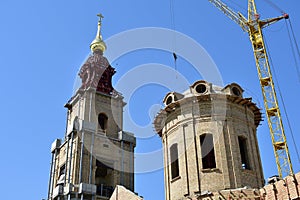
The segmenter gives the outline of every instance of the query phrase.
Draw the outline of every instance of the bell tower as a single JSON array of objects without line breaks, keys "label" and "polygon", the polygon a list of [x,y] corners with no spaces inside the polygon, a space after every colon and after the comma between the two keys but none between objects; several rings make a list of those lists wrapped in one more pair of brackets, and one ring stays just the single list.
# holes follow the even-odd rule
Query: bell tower
[{"label": "bell tower", "polygon": [[48,200],[75,199],[81,199],[106,200],[110,198],[116,185],[122,185],[133,192],[134,188],[134,149],[136,144],[136,140],[133,134],[128,132],[123,131],[123,107],[126,105],[121,94],[115,90],[112,85],[112,77],[115,73],[115,69],[110,64],[103,54],[106,49],[106,45],[102,39],[101,30],[103,16],[99,13],[98,29],[96,37],[92,42],[90,46],[91,50],[91,54],[82,66],[78,74],[82,82],[80,87],[65,105],[67,112],[67,128],[63,139],[56,139],[51,146],[52,159],[50,173],[48,196]]}]

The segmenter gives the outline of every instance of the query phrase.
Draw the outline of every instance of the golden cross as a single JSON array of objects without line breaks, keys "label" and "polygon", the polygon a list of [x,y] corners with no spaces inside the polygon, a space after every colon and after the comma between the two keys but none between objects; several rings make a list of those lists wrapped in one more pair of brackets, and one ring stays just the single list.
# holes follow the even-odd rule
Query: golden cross
[{"label": "golden cross", "polygon": [[99,17],[99,22],[101,23],[103,18],[105,17],[100,13],[96,15]]}]

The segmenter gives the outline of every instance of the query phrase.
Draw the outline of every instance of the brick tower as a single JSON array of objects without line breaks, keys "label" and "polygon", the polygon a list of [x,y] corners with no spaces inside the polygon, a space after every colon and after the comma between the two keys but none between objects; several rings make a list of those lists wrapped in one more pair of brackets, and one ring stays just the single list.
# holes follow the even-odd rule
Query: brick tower
[{"label": "brick tower", "polygon": [[107,59],[103,56],[106,46],[102,39],[101,32],[101,24],[102,16],[99,14],[98,31],[95,39],[90,46],[92,53],[82,66],[79,73],[82,82],[80,87],[75,93],[65,106],[67,109],[67,126],[65,135],[63,140],[59,139],[54,141],[51,148],[52,157],[48,195],[48,200],[77,199],[87,199],[100,200],[109,199],[116,185],[122,185],[132,191],[134,190],[134,158],[133,156],[136,140],[133,134],[123,131],[122,127],[124,102],[122,95],[113,89],[111,81],[115,71],[110,65]]},{"label": "brick tower", "polygon": [[[251,100],[251,98],[244,98],[242,88],[238,85],[234,83],[223,88],[204,81],[196,81],[187,91],[182,94],[174,92],[167,93],[163,101],[166,107],[159,112],[154,121],[156,131],[162,139],[164,150],[164,162],[165,188],[166,200],[191,199],[211,199],[209,195],[216,194],[213,199],[226,199],[229,197],[221,194],[225,191],[230,195],[238,188],[260,188],[264,185],[264,181],[259,151],[256,134],[256,130],[261,120],[261,113],[259,109]],[[247,191],[253,194],[252,189]],[[244,194],[239,191],[239,196]]]}]

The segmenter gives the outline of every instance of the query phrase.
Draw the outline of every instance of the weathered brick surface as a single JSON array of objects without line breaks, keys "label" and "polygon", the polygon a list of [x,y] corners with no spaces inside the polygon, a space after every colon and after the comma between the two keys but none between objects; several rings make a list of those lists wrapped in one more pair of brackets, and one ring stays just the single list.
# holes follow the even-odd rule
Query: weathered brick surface
[{"label": "weathered brick surface", "polygon": [[293,176],[287,176],[282,180],[278,181],[273,184],[269,184],[259,189],[244,188],[240,188],[216,191],[211,193],[207,192],[207,193],[203,192],[197,195],[191,195],[187,197],[183,198],[177,198],[177,199],[208,200],[264,200],[300,200],[299,192],[300,172],[299,172]]},{"label": "weathered brick surface", "polygon": [[269,184],[264,187],[260,190],[261,196],[266,200],[271,200],[276,199],[280,200],[291,199],[300,199],[300,193],[299,195],[300,189],[299,185],[300,179],[300,172],[299,172],[293,176],[288,176],[286,177],[282,180],[278,181],[273,184]]}]

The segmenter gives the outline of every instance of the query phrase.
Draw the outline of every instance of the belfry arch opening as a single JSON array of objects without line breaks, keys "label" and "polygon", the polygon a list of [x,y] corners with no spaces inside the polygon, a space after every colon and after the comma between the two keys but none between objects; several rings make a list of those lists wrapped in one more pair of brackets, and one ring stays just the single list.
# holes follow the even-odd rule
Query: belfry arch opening
[{"label": "belfry arch opening", "polygon": [[106,197],[110,197],[112,194],[114,189],[113,184],[113,169],[102,162],[98,160],[96,160],[96,161],[95,182],[97,187],[97,195]]},{"label": "belfry arch opening", "polygon": [[107,128],[107,125],[108,119],[107,115],[103,113],[100,113],[98,116],[98,122],[100,127],[104,132]]}]

